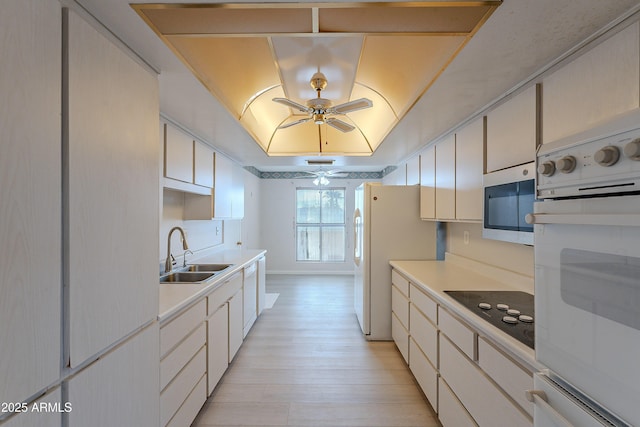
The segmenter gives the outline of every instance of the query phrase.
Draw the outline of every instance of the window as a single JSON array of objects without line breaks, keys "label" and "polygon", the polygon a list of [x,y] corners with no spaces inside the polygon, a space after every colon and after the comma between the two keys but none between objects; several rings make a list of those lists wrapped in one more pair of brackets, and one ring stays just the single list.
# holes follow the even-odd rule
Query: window
[{"label": "window", "polygon": [[344,262],[346,250],[345,204],[345,188],[296,188],[296,261],[332,262]]}]

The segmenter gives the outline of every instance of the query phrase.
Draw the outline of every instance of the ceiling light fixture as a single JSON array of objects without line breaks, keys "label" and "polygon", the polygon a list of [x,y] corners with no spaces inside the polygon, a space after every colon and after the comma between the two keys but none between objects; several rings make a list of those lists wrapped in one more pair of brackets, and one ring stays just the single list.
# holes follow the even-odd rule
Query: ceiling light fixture
[{"label": "ceiling light fixture", "polygon": [[326,177],[322,176],[318,178],[316,178],[313,180],[313,184],[317,186],[319,185],[324,186],[328,185],[330,182]]}]

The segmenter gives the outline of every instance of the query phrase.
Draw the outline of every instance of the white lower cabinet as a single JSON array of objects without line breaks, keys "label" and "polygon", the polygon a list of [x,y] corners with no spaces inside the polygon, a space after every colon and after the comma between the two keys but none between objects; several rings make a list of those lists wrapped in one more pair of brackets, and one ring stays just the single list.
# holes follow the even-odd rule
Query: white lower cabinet
[{"label": "white lower cabinet", "polygon": [[430,361],[417,344],[412,336],[409,341],[409,363],[410,369],[431,405],[436,412],[438,412],[438,373],[436,368],[432,365]]},{"label": "white lower cabinet", "polygon": [[60,427],[62,418],[61,413],[63,411],[73,410],[73,406],[67,406],[61,400],[61,390],[58,388],[42,397],[34,402],[27,405],[23,412],[16,415],[9,419],[6,423],[2,424],[2,427]]},{"label": "white lower cabinet", "polygon": [[440,335],[440,374],[449,385],[451,389],[471,415],[479,426],[506,427],[512,427],[519,426],[528,427],[532,426],[532,420],[499,389],[474,362],[470,360],[445,336]]},{"label": "white lower cabinet", "polygon": [[228,367],[229,359],[229,305],[227,301],[223,304],[215,308],[213,314],[208,318],[207,323],[207,377],[208,381],[207,394],[211,394]]},{"label": "white lower cabinet", "polygon": [[84,427],[88,426],[105,427],[121,426],[154,427],[159,426],[159,383],[158,324],[154,323],[117,347],[71,378],[67,383],[68,396],[66,400],[72,404],[72,410],[66,414],[68,419],[67,427]]},{"label": "white lower cabinet", "polygon": [[438,383],[439,396],[438,409],[438,417],[443,427],[477,427],[478,425],[471,416],[441,376]]},{"label": "white lower cabinet", "polygon": [[244,328],[243,319],[243,292],[240,288],[229,301],[229,338],[228,361],[230,364],[243,343],[243,332]]},{"label": "white lower cabinet", "polygon": [[[532,404],[525,400],[525,391],[533,387],[532,372],[502,350],[489,339],[479,334],[472,324],[463,319],[455,309],[437,302],[438,295],[427,286],[410,282],[402,276],[402,271],[392,270],[392,334],[395,342],[420,387],[436,412],[443,427],[508,427],[531,427],[533,423]],[[408,289],[408,298],[403,294],[403,289]],[[408,315],[405,309],[405,303],[408,303]]]},{"label": "white lower cabinet", "polygon": [[409,332],[404,326],[395,313],[392,313],[391,317],[391,321],[392,337],[397,347],[404,359],[406,363],[409,363]]},{"label": "white lower cabinet", "polygon": [[[172,425],[174,419],[189,399],[200,402],[200,408],[207,398],[206,385],[207,360],[206,349],[207,336],[205,323],[206,313],[206,303],[203,299],[183,313],[163,326],[160,331],[160,346],[161,350],[160,373],[160,426]],[[204,378],[205,388],[201,392],[197,391],[197,386]],[[187,424],[193,421],[192,417]]]}]

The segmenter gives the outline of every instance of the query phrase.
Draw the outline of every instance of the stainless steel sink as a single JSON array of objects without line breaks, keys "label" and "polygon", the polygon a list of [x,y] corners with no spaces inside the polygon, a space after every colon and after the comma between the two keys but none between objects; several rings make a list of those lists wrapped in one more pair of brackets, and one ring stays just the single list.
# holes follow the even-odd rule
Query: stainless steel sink
[{"label": "stainless steel sink", "polygon": [[184,271],[180,272],[174,272],[160,277],[160,283],[192,283],[201,282],[206,280],[213,276],[215,273],[210,271],[208,272],[203,272]]},{"label": "stainless steel sink", "polygon": [[214,272],[218,273],[232,266],[234,264],[188,264],[185,271],[192,272]]}]

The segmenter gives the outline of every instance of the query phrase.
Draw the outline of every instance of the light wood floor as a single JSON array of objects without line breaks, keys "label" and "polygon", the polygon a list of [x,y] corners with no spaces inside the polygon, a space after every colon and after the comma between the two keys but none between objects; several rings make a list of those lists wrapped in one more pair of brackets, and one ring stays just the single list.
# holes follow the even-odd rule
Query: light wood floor
[{"label": "light wood floor", "polygon": [[418,388],[402,357],[392,342],[367,342],[362,336],[353,308],[353,276],[309,276],[269,275],[267,279],[267,292],[281,293],[273,308],[264,311],[255,324],[226,374],[192,425],[198,427],[223,426],[414,426],[426,427],[439,426],[434,413]]}]

